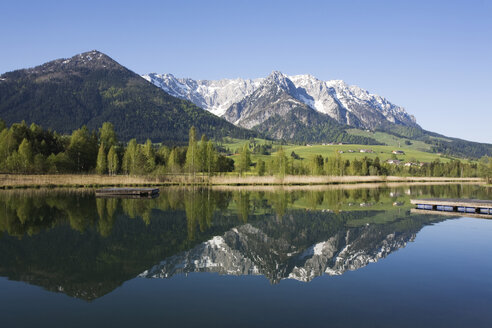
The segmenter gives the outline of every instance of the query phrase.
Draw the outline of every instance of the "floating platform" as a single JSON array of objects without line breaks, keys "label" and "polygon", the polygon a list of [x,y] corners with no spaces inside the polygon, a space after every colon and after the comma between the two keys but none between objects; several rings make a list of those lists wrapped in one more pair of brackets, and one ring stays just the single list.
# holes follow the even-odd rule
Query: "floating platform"
[{"label": "floating platform", "polygon": [[157,188],[105,188],[96,190],[96,197],[110,197],[131,198],[154,198],[158,196],[160,190]]},{"label": "floating platform", "polygon": [[410,203],[416,205],[416,209],[421,213],[426,212],[434,214],[450,213],[452,215],[464,214],[482,217],[492,218],[492,200],[464,199],[452,199],[430,198],[428,199],[412,199]]}]

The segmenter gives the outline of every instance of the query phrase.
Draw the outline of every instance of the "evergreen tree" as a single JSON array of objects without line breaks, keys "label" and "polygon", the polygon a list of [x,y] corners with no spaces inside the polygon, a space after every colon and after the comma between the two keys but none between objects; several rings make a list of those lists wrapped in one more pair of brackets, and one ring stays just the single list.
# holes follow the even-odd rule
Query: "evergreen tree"
[{"label": "evergreen tree", "polygon": [[48,169],[45,156],[42,154],[39,153],[34,156],[33,171],[36,173],[43,173],[47,171]]},{"label": "evergreen tree", "polygon": [[[312,164],[311,162],[312,167],[311,171],[312,175],[321,175],[323,174],[323,170],[324,162],[323,157],[320,155],[315,155],[312,159]],[[327,174],[330,174],[328,168],[327,170]]]},{"label": "evergreen tree", "polygon": [[368,175],[369,173],[369,168],[368,161],[367,157],[364,157],[362,161],[361,170],[361,175],[364,176]]},{"label": "evergreen tree", "polygon": [[217,165],[216,163],[217,171],[220,172],[230,172],[234,171],[235,167],[235,163],[233,159],[227,157],[221,154],[217,156]]},{"label": "evergreen tree", "polygon": [[99,148],[97,159],[96,170],[96,172],[99,174],[106,174],[108,170],[108,166],[107,157],[105,150],[105,147],[103,143],[102,142]]},{"label": "evergreen tree", "polygon": [[263,159],[258,159],[256,167],[257,173],[260,176],[264,176],[266,171],[266,168],[265,161],[261,160]]},{"label": "evergreen tree", "polygon": [[208,161],[207,156],[208,155],[207,150],[207,140],[205,135],[202,135],[201,140],[198,146],[198,154],[197,159],[198,165],[198,170],[202,172],[208,172],[208,168],[207,165]]},{"label": "evergreen tree", "polygon": [[[140,174],[138,175],[144,174],[152,172],[151,171],[150,167],[148,166],[149,164],[147,156],[145,154],[145,147],[141,145],[137,145],[135,158],[135,162],[133,174]],[[153,166],[155,169],[155,162],[154,160],[154,166]]]},{"label": "evergreen tree", "polygon": [[349,170],[351,175],[358,176],[356,175],[361,175],[361,171],[362,167],[361,162],[357,160],[357,158],[353,159],[350,164],[350,168]]},{"label": "evergreen tree", "polygon": [[145,172],[148,173],[153,172],[156,166],[156,157],[154,148],[150,139],[147,139],[147,140],[143,148],[143,153],[145,157]]},{"label": "evergreen tree", "polygon": [[213,145],[212,141],[208,140],[206,147],[206,169],[208,173],[209,177],[214,172],[216,168],[217,158],[217,154]]}]

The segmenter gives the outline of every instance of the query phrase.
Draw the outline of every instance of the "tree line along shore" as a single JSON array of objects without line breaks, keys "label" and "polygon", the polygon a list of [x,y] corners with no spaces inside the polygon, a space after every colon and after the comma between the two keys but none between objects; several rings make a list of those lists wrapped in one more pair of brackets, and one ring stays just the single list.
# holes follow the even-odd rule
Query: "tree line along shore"
[{"label": "tree line along shore", "polygon": [[[414,163],[415,165],[396,165],[378,158],[343,159],[339,152],[327,157],[317,154],[302,159],[293,152],[288,155],[280,144],[270,156],[252,160],[252,145],[246,142],[232,158],[204,135],[198,142],[194,126],[190,129],[188,146],[171,146],[152,143],[149,139],[140,145],[135,138],[126,143],[119,141],[111,123],[103,123],[99,131],[90,131],[86,126],[73,131],[71,135],[62,135],[42,128],[34,123],[29,126],[24,122],[7,125],[0,120],[0,177],[0,186],[27,185],[49,185],[51,180],[56,185],[80,185],[183,184],[196,183],[219,184],[306,184],[376,182],[383,182],[389,179],[409,182],[410,177],[416,181],[432,181],[436,177],[440,181],[479,181],[481,177],[490,183],[492,175],[492,159],[487,157],[474,161],[457,159],[446,162],[437,159],[429,163]],[[92,176],[98,176],[92,184]]]}]

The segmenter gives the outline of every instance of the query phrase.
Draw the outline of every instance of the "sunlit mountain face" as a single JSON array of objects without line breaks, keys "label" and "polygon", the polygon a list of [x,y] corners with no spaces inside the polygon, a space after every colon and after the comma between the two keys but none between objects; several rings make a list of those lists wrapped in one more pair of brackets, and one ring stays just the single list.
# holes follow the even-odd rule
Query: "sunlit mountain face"
[{"label": "sunlit mountain face", "polygon": [[411,214],[411,197],[489,197],[487,189],[469,185],[443,185],[361,189],[354,186],[296,190],[268,188],[262,191],[195,189],[173,188],[161,190],[160,197],[153,199],[108,199],[96,198],[91,190],[56,190],[0,191],[0,276],[40,286],[51,291],[90,301],[112,292],[124,283],[137,277],[154,278],[169,278],[193,272],[240,276],[247,275],[263,276],[274,284],[290,279],[309,282],[319,276],[341,275],[379,261],[413,241],[423,227],[450,218],[446,217]]}]

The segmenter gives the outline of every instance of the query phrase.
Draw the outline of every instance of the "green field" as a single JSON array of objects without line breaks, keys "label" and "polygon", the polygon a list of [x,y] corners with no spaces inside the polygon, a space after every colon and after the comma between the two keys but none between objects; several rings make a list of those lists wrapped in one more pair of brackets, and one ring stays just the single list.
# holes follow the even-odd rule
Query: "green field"
[{"label": "green field", "polygon": [[[422,141],[418,141],[396,136],[388,133],[376,131],[376,132],[369,131],[357,129],[348,129],[347,132],[353,135],[362,136],[372,138],[383,144],[394,147],[404,147],[408,149],[412,149],[427,152],[431,151],[431,145],[427,144]],[[408,145],[404,142],[411,143]]]},{"label": "green field", "polygon": [[[428,152],[431,146],[419,141],[411,141],[412,145],[406,145],[404,141],[408,139],[396,137],[382,132],[375,132],[378,141],[386,143],[387,145],[324,145],[317,144],[309,145],[296,145],[290,144],[282,146],[287,156],[294,152],[304,160],[309,160],[316,155],[321,155],[325,157],[335,156],[337,152],[341,152],[341,158],[351,160],[356,159],[362,159],[363,157],[374,158],[379,157],[381,161],[385,161],[394,157],[391,151],[398,150],[403,151],[404,155],[396,155],[397,159],[405,162],[409,161],[414,162],[431,162],[436,159],[438,159],[443,162],[447,162],[455,158],[448,156],[443,156],[439,154]],[[243,147],[245,143],[250,143],[250,140],[233,139],[229,138],[220,144],[226,148],[230,149],[233,154],[230,157],[234,159],[238,156],[235,152]],[[270,155],[251,154],[252,162],[256,162],[260,158],[266,161],[270,159]],[[271,141],[256,138],[258,139],[254,139],[257,144],[271,143]],[[280,144],[274,143],[271,155],[274,155]],[[371,150],[375,153],[361,153],[360,149],[366,149]],[[372,134],[372,132],[361,131],[367,134]],[[354,128],[351,133],[355,130]]]},{"label": "green field", "polygon": [[[451,159],[448,157],[444,157],[440,155],[426,152],[410,148],[403,147],[399,148],[392,146],[385,146],[377,145],[373,146],[361,145],[321,145],[303,146],[289,145],[284,147],[285,152],[289,154],[293,151],[302,158],[310,159],[315,155],[319,154],[324,157],[335,156],[336,152],[343,152],[341,155],[342,158],[351,160],[356,159],[360,159],[364,157],[373,158],[379,157],[383,161],[393,158],[392,150],[396,150],[402,151],[406,154],[400,155],[396,155],[397,159],[402,161],[423,162],[430,162],[436,159],[446,162]],[[375,153],[360,153],[361,148],[362,149],[372,150]]]}]

